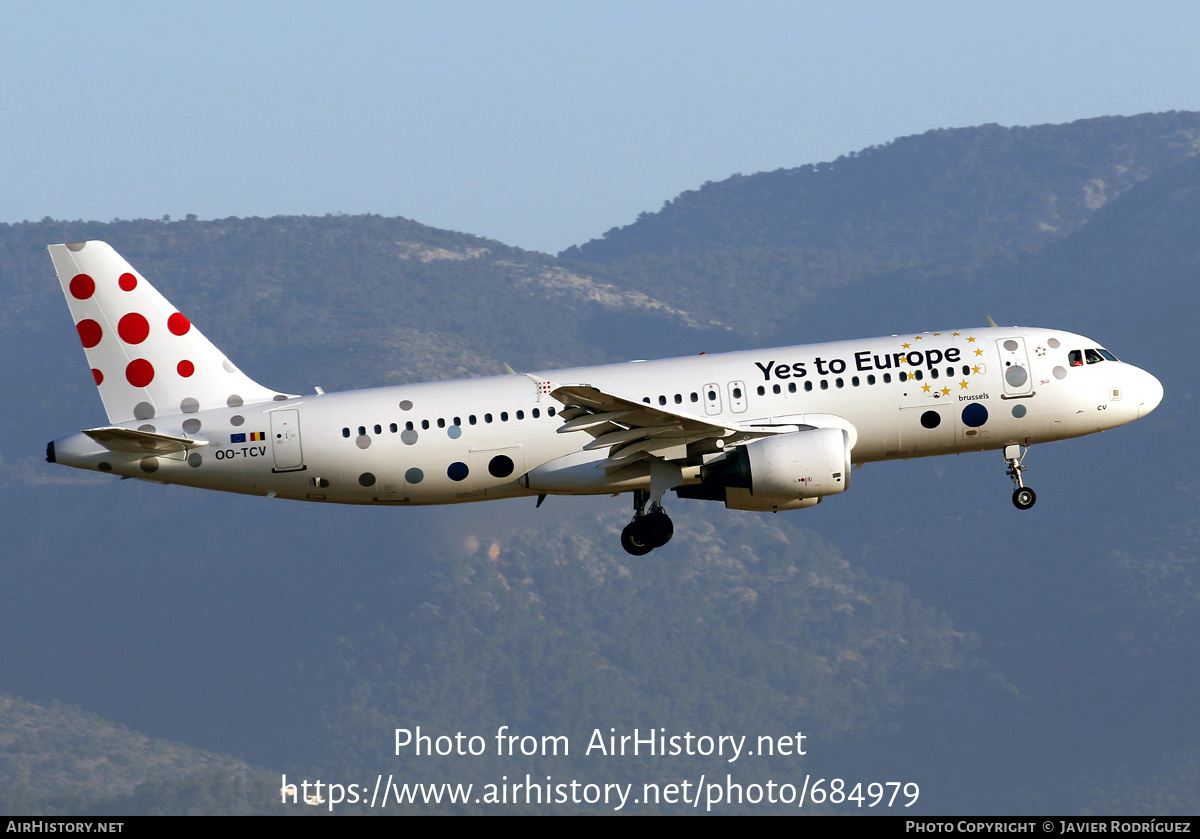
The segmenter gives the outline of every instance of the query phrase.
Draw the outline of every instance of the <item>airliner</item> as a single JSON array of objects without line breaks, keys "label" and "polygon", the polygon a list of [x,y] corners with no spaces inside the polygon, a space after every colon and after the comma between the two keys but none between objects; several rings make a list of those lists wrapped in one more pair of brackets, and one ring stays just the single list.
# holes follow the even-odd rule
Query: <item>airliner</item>
[{"label": "airliner", "polygon": [[634,514],[620,541],[635,556],[668,543],[674,528],[663,506],[664,495],[723,502],[728,509],[773,512],[811,507],[848,489],[853,466],[868,462],[989,450],[1001,450],[1015,507],[1027,511],[1037,498],[1024,481],[1025,459],[1031,445],[1076,437],[1126,424],[1156,409],[1164,388],[1152,374],[1123,362],[1090,338],[1054,329],[987,326],[747,351],[330,393],[286,394],[259,385],[240,370],[107,243],[90,241],[48,247],[109,421],[47,444],[48,462],[157,482],[294,500],[401,506],[447,504],[506,498],[632,493]]}]

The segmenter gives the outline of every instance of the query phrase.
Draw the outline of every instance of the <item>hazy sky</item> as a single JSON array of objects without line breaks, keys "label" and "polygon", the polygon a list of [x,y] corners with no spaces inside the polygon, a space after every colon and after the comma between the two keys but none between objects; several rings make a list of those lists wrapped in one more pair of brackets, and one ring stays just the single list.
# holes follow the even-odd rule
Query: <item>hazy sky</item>
[{"label": "hazy sky", "polygon": [[1200,109],[1200,3],[1108,2],[604,2],[209,2],[5,3],[0,31],[0,149],[3,153],[0,222],[57,218],[219,217],[370,212],[395,215],[550,253],[597,236],[708,180],[832,159],[840,154],[937,127],[1055,123],[1102,115]]}]

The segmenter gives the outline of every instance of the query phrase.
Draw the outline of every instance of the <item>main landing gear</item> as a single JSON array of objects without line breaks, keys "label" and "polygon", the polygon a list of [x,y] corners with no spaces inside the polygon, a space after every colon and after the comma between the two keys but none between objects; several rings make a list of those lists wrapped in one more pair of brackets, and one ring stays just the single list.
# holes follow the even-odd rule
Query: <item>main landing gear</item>
[{"label": "main landing gear", "polygon": [[651,493],[644,490],[635,490],[634,495],[635,517],[623,530],[621,536],[622,547],[630,554],[636,556],[645,555],[655,548],[665,545],[672,537],[674,530],[673,523],[660,504],[651,504],[648,511],[646,509]]},{"label": "main landing gear", "polygon": [[1015,487],[1012,497],[1013,504],[1020,510],[1027,510],[1034,506],[1036,499],[1036,493],[1030,488],[1023,485],[1022,473],[1027,469],[1022,462],[1030,448],[1017,445],[1009,445],[1004,448],[1004,457],[1007,468],[1006,474],[1012,479]]}]

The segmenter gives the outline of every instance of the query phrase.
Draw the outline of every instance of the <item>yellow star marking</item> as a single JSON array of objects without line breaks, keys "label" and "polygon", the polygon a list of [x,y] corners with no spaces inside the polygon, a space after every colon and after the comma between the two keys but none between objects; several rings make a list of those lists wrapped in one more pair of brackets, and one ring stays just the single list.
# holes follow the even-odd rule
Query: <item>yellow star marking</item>
[{"label": "yellow star marking", "polygon": [[918,335],[913,339],[917,341],[922,340],[922,336]]},{"label": "yellow star marking", "polygon": [[980,367],[976,364],[972,369],[972,373],[977,375],[980,371]]},{"label": "yellow star marking", "polygon": [[940,332],[936,332],[932,335],[936,337],[941,335],[941,333]]},{"label": "yellow star marking", "polygon": [[975,351],[975,355],[978,356],[982,356],[983,354],[982,348],[981,350],[977,348]]},{"label": "yellow star marking", "polygon": [[959,383],[960,385],[960,389],[967,389],[969,386],[969,384],[965,379]]},{"label": "yellow star marking", "polygon": [[950,395],[951,392],[949,388],[947,388],[943,387],[941,391],[942,395],[946,396]]},{"label": "yellow star marking", "polygon": [[968,337],[967,340],[968,343],[975,342],[975,338],[973,337]]},{"label": "yellow star marking", "polygon": [[925,393],[929,393],[932,387],[928,384],[924,384],[921,390]]},{"label": "yellow star marking", "polygon": [[958,336],[962,333],[958,332],[960,331],[956,331],[952,333],[952,336]]},{"label": "yellow star marking", "polygon": [[903,343],[902,346],[902,348],[907,349],[909,349],[911,345],[908,343]]}]

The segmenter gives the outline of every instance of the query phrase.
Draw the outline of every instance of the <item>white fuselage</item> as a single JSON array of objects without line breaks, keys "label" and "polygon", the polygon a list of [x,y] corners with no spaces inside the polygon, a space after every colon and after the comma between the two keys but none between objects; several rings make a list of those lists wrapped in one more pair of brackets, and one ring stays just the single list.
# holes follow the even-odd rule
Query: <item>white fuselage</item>
[{"label": "white fuselage", "polygon": [[[294,499],[363,504],[442,504],[546,493],[608,493],[650,487],[649,472],[610,476],[602,467],[607,451],[583,451],[586,435],[559,432],[561,404],[539,383],[584,384],[650,406],[734,426],[842,426],[851,433],[854,463],[1028,445],[1084,435],[1127,423],[1153,410],[1162,398],[1162,386],[1151,374],[1114,359],[1091,339],[1058,330],[1033,328],[982,328],[728,353],[316,395],[134,421],[117,426],[207,441],[189,452],[150,454],[110,451],[81,433],[54,442],[54,459],[60,463],[168,483]],[[683,470],[684,483],[699,482],[698,470]]]}]

